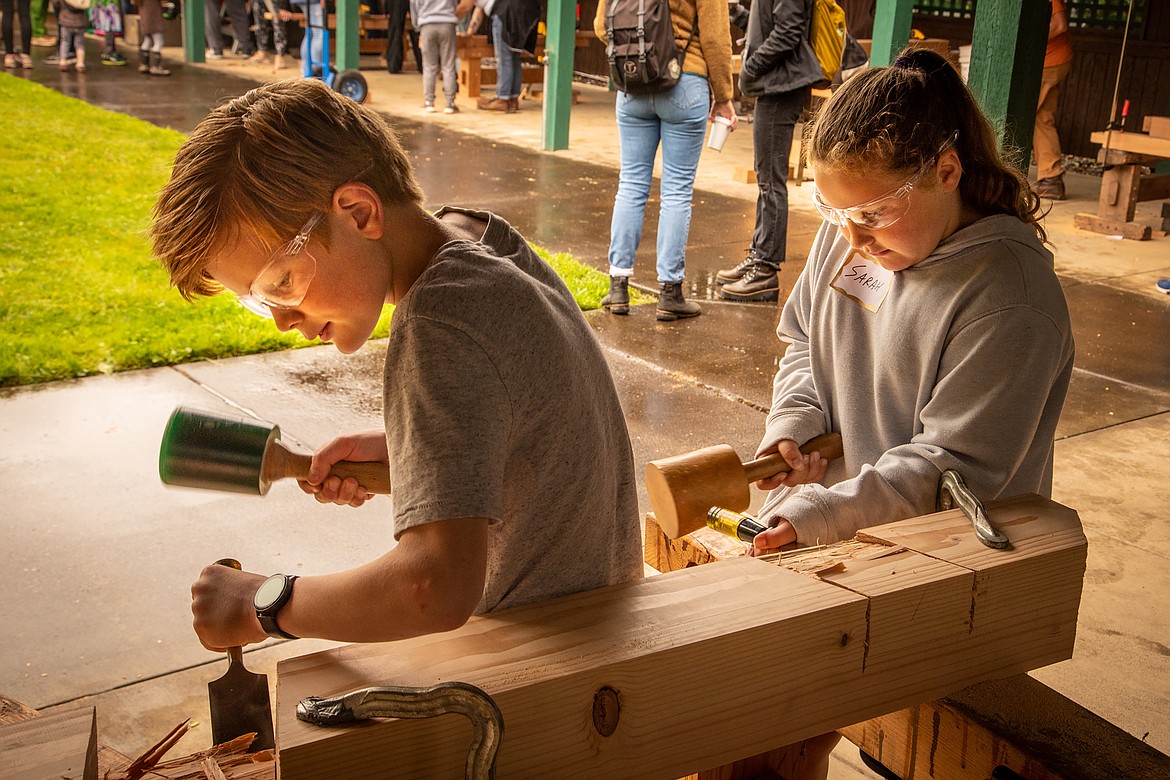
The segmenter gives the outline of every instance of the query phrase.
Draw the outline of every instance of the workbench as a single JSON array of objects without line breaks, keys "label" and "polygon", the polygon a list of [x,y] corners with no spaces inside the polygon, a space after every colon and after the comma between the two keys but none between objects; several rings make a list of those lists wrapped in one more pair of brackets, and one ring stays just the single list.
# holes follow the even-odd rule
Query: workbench
[{"label": "workbench", "polygon": [[[497,69],[494,64],[495,53],[493,45],[489,43],[486,35],[458,33],[456,43],[456,56],[459,61],[458,77],[461,88],[465,89],[468,97],[475,98],[479,97],[483,87],[495,85],[497,78]],[[523,52],[521,59],[521,85],[543,84],[544,78],[544,36],[538,36],[535,53]],[[583,48],[589,45],[589,41],[597,39],[593,33],[585,31],[576,31],[575,48]],[[493,64],[484,66],[483,59],[490,59]]]},{"label": "workbench", "polygon": [[[1074,225],[1085,230],[1137,240],[1149,240],[1154,233],[1155,227],[1134,221],[1137,202],[1170,198],[1170,174],[1143,174],[1143,168],[1170,159],[1170,139],[1148,134],[1112,130],[1092,133],[1091,141],[1102,146],[1098,154],[1098,162],[1105,164],[1096,214],[1079,213],[1074,216]],[[1158,234],[1165,235],[1164,224]]]}]

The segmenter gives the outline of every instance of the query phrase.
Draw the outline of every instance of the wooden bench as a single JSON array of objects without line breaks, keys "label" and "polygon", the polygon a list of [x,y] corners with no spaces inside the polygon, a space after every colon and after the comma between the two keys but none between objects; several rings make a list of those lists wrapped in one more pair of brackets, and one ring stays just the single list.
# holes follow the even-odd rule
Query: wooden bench
[{"label": "wooden bench", "polygon": [[[1170,159],[1170,137],[1158,137],[1157,133],[1165,132],[1170,136],[1170,130],[1164,129],[1163,117],[1148,117],[1145,127],[1154,133],[1141,133],[1117,131],[1093,132],[1091,141],[1102,146],[1097,161],[1106,164],[1096,214],[1080,213],[1075,215],[1074,224],[1079,228],[1109,235],[1117,235],[1136,240],[1149,240],[1155,231],[1152,226],[1133,221],[1137,202],[1170,198],[1170,174],[1142,174],[1143,167]],[[1165,222],[1158,233],[1165,236]]]},{"label": "wooden bench", "polygon": [[[497,80],[497,68],[493,65],[484,66],[483,59],[491,59],[494,63],[495,53],[493,45],[488,42],[486,35],[461,33],[457,35],[456,56],[459,60],[459,82],[469,98],[478,98],[484,86],[494,86]],[[535,53],[523,52],[521,59],[521,85],[544,84],[544,37],[539,35]],[[577,30],[575,48],[582,48],[597,37],[593,33]]]}]

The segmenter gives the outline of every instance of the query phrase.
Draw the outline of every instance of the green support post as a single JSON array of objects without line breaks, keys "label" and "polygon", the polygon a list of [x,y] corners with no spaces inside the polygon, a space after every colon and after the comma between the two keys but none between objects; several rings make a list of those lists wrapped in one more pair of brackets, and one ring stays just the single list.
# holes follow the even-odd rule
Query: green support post
[{"label": "green support post", "polygon": [[1009,162],[1026,172],[1031,155],[1032,137],[1039,94],[1051,7],[1050,0],[980,0],[976,9],[968,84],[985,113],[999,132],[1001,145]]},{"label": "green support post", "polygon": [[548,6],[545,51],[546,58],[543,111],[543,150],[548,151],[569,149],[569,132],[572,97],[572,83],[576,38],[575,18],[577,5],[571,0],[549,0]]},{"label": "green support post", "polygon": [[348,69],[358,69],[360,62],[360,0],[337,0],[336,7],[336,54],[335,67],[338,72]]},{"label": "green support post", "polygon": [[205,0],[187,0],[182,7],[182,27],[185,58],[187,62],[200,63],[205,62],[205,51],[206,45],[204,25]]},{"label": "green support post", "polygon": [[877,0],[875,11],[873,36],[871,44],[870,64],[875,67],[889,66],[906,46],[910,38],[912,23],[914,0]]}]

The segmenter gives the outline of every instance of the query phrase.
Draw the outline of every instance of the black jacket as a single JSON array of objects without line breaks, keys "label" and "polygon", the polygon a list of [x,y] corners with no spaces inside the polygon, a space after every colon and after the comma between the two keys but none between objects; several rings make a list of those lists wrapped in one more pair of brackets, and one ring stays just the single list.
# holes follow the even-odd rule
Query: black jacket
[{"label": "black jacket", "polygon": [[746,14],[740,5],[732,13],[732,21],[741,27],[746,16],[746,40],[740,77],[740,89],[745,96],[754,97],[778,94],[809,86],[823,80],[822,70],[808,41],[810,21],[810,0],[753,0],[750,11]]},{"label": "black jacket", "polygon": [[492,7],[492,15],[500,17],[504,24],[504,43],[510,48],[517,51],[524,50],[535,53],[537,25],[541,18],[542,10],[538,0],[497,0]]}]

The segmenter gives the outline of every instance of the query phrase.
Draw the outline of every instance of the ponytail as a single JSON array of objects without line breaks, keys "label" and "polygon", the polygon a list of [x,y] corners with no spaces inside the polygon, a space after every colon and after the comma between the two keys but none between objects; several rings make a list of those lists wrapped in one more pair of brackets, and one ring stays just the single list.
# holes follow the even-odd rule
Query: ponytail
[{"label": "ponytail", "polygon": [[964,204],[981,214],[1010,214],[1031,225],[1043,242],[1048,237],[1041,223],[1041,203],[1021,172],[1007,164],[1000,152],[997,133],[954,68],[941,56],[928,49],[906,49],[890,67],[869,69],[848,80],[827,100],[806,132],[807,157],[814,168],[852,168],[860,164],[879,165],[894,171],[916,171],[933,162],[950,137],[958,134],[953,146],[963,167],[959,190]]}]

